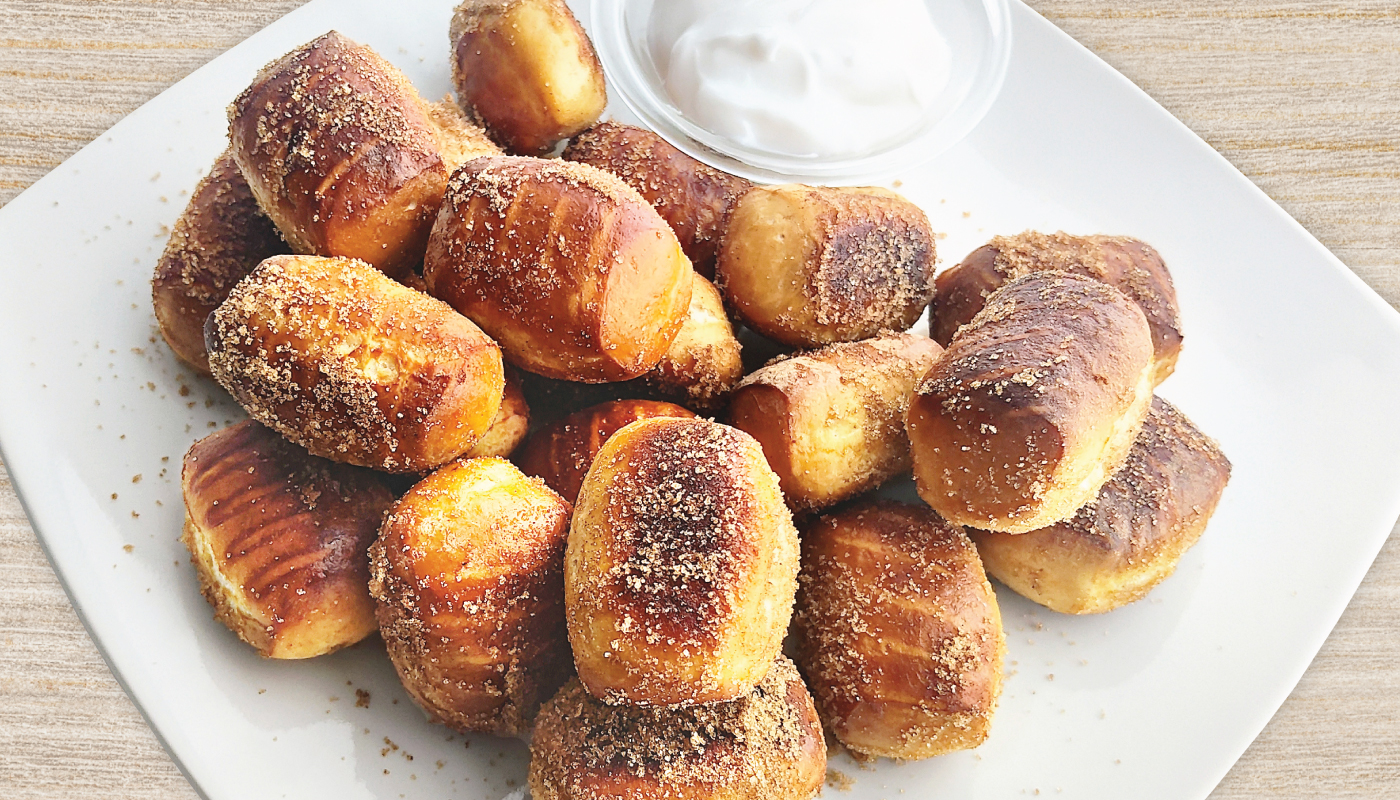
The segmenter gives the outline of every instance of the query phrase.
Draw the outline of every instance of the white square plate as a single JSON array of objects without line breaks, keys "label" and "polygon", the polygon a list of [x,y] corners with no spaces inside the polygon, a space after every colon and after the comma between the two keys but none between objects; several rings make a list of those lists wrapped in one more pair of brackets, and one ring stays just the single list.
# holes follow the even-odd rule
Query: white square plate
[{"label": "white square plate", "polygon": [[[1400,317],[1238,172],[1129,82],[1024,6],[1013,9],[1014,55],[1004,90],[988,117],[965,142],[902,178],[901,190],[928,210],[950,264],[993,235],[1031,229],[1129,233],[1155,244],[1174,272],[1184,313],[1185,353],[1162,392],[1220,440],[1236,469],[1207,535],[1150,599],[1106,616],[1074,618],[1053,614],[1001,590],[1009,643],[1007,684],[990,741],[975,752],[863,771],[841,758],[831,765],[854,778],[852,800],[907,794],[999,799],[1034,792],[1077,798],[1203,798],[1289,693],[1346,605],[1400,511]],[[378,640],[308,663],[263,661],[212,619],[180,543],[179,459],[193,440],[242,416],[222,390],[182,369],[155,333],[148,278],[187,193],[223,146],[225,106],[263,63],[333,27],[375,47],[434,99],[448,92],[448,0],[316,0],[233,49],[134,113],[0,211],[0,439],[13,479],[56,570],[113,670],[196,786],[209,798],[497,798],[522,788],[528,754],[523,744],[460,736],[427,723],[400,688]]]}]

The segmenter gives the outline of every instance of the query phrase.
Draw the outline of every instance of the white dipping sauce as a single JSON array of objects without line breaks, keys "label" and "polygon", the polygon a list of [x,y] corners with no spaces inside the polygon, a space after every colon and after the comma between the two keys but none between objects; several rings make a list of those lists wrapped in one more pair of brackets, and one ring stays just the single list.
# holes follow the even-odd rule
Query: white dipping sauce
[{"label": "white dipping sauce", "polygon": [[948,44],[936,29],[924,0],[656,0],[648,24],[648,48],[673,103],[693,123],[749,148],[783,155],[834,158],[862,156],[899,141],[925,120],[950,76],[951,56]]}]

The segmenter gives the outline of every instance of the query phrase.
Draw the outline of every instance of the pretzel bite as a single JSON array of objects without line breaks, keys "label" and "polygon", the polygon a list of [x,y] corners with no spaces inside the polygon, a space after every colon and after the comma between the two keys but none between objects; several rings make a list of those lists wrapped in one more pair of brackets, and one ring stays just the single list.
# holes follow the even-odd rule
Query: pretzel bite
[{"label": "pretzel bite", "polygon": [[696,409],[708,411],[720,408],[744,375],[740,344],[724,308],[722,297],[712,283],[697,275],[693,277],[691,299],[687,315],[670,347],[655,368],[639,378],[647,387],[662,396],[676,399]]},{"label": "pretzel bite", "polygon": [[502,401],[499,409],[486,431],[466,455],[470,457],[493,457],[508,458],[526,438],[530,421],[530,411],[518,374],[507,369]]},{"label": "pretzel bite", "polygon": [[482,129],[470,121],[454,100],[450,96],[436,103],[424,103],[424,109],[435,134],[441,157],[449,174],[468,161],[479,157],[504,155],[501,150]]},{"label": "pretzel bite", "polygon": [[332,31],[267,65],[229,108],[230,134],[234,156],[260,204],[296,253],[358,258],[397,278],[415,267],[420,260],[449,175],[439,150],[439,130],[427,114],[426,106],[405,76],[371,49]]},{"label": "pretzel bite", "polygon": [[572,681],[542,708],[532,742],[529,787],[534,800],[600,800],[618,798],[667,798],[671,800],[808,800],[817,794],[826,773],[826,749],[821,727],[808,692],[791,661],[780,655],[757,688],[734,701],[680,709],[664,709],[605,704],[589,694],[577,681]]},{"label": "pretzel bite", "polygon": [[553,150],[559,142],[591,126],[603,112],[607,102],[603,70],[591,42],[563,0],[465,0],[455,11],[448,31],[453,45],[453,81],[463,105],[509,151],[523,155],[543,155]]},{"label": "pretzel bite", "polygon": [[1183,553],[1195,544],[1213,513],[1230,476],[1231,466],[1216,442],[1200,432],[1185,415],[1165,401],[1154,397],[1148,416],[1123,466],[1103,485],[1097,496],[1067,520],[1019,536],[971,530],[989,574],[1020,594],[1055,611],[1077,614],[1102,613],[1138,600],[1174,571]]},{"label": "pretzel bite", "polygon": [[918,491],[923,500],[953,523],[1010,533],[1024,533],[1067,518],[1094,495],[1124,459],[1147,413],[1154,379],[1151,334],[1141,309],[1118,290],[1096,280],[1061,272],[1034,272],[1009,282],[989,298],[986,306],[952,341],[945,354],[920,382],[906,418]]},{"label": "pretzel bite", "polygon": [[662,417],[695,418],[694,412],[670,403],[636,399],[625,399],[606,402],[576,412],[537,431],[527,441],[518,459],[519,467],[527,474],[537,476],[569,502],[576,502],[585,477],[596,456],[608,439],[619,430],[638,420]]},{"label": "pretzel bite", "polygon": [[730,307],[746,325],[763,335],[790,346],[807,347],[868,338],[884,330],[907,330],[923,313],[934,293],[935,239],[924,211],[895,193],[877,188],[840,188],[788,185],[755,188],[744,195],[732,212],[719,255],[716,276]]},{"label": "pretzel bite", "polygon": [[255,268],[265,258],[288,251],[272,222],[263,214],[228,150],[215,161],[210,173],[196,185],[191,200],[173,227],[171,236],[156,267],[152,283],[154,310],[162,335],[178,358],[200,373],[210,374],[203,335],[204,322],[210,313],[221,304],[235,284]]},{"label": "pretzel bite", "polygon": [[471,458],[446,465],[415,485],[393,508],[371,550],[371,583],[382,637],[404,687],[431,716],[457,730],[512,736],[527,731],[538,707],[567,678],[570,667],[563,613],[562,572],[570,506],[538,480],[526,477],[502,458]]},{"label": "pretzel bite", "polygon": [[670,229],[641,197],[615,177],[587,165],[520,157],[474,159],[454,175],[429,244],[424,273],[429,291],[475,321],[500,344],[509,360],[521,368],[553,378],[595,383],[630,379],[653,369],[669,349],[688,313],[693,272]]},{"label": "pretzel bite", "polygon": [[580,680],[589,692],[607,702],[662,706],[684,706],[733,700],[749,693],[772,665],[790,620],[798,563],[798,538],[777,481],[757,442],[739,430],[701,419],[653,418],[631,423],[605,442],[583,482],[571,528],[565,566],[566,604],[570,639]]},{"label": "pretzel bite", "polygon": [[757,438],[780,481],[787,502],[795,511],[825,508],[876,486],[910,468],[909,440],[903,422],[916,384],[941,356],[942,348],[926,337],[909,334],[887,334],[865,341],[831,345],[815,351],[777,361],[747,376],[731,398],[728,417],[731,424]]},{"label": "pretzel bite", "polygon": [[799,666],[808,679],[824,728],[857,756],[920,759],[978,746],[987,738],[1001,686],[1004,637],[998,605],[975,548],[965,533],[926,508],[867,498],[821,518],[803,531],[803,564],[795,619]]},{"label": "pretzel bite", "polygon": [[946,347],[959,327],[969,322],[984,305],[988,296],[1008,281],[1034,271],[1056,270],[1092,277],[1114,286],[1139,305],[1146,317],[1152,333],[1157,384],[1173,372],[1182,343],[1179,308],[1172,278],[1160,255],[1152,247],[1136,239],[1110,236],[1074,236],[1062,232],[1051,234],[1028,231],[1012,237],[996,237],[954,267],[938,275],[931,314],[931,336]]},{"label": "pretzel bite", "polygon": [[212,374],[252,416],[319,456],[390,472],[420,472],[439,466],[470,450],[491,424],[502,403],[504,376],[499,348],[474,325],[439,301],[394,282],[360,261],[308,256],[278,256],[269,259],[239,284],[205,324]]},{"label": "pretzel bite", "polygon": [[375,473],[314,457],[257,422],[245,421],[197,441],[183,459],[182,484],[186,515],[182,540],[192,555],[203,595],[215,609],[215,617],[265,657],[297,660],[327,653],[357,642],[377,630],[373,603],[368,592],[367,550],[393,500],[392,492]]},{"label": "pretzel bite", "polygon": [[652,131],[608,121],[599,123],[573,139],[563,153],[565,159],[589,164],[615,174],[643,196],[672,228],[697,272],[707,278],[713,278],[719,248],[731,211],[740,198],[754,186],[750,181],[721,171],[690,157]]}]

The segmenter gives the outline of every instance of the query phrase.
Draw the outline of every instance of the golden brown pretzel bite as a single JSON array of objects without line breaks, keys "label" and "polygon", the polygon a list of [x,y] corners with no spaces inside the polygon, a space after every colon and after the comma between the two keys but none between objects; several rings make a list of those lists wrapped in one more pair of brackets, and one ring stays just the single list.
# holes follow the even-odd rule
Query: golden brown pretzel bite
[{"label": "golden brown pretzel bite", "polygon": [[413,269],[420,260],[449,175],[439,149],[440,132],[407,77],[372,50],[332,31],[265,66],[252,83],[229,107],[230,135],[234,156],[260,204],[296,253],[359,258],[396,278]]},{"label": "golden brown pretzel bite", "polygon": [[737,700],[681,709],[662,709],[606,704],[588,694],[577,681],[572,681],[542,708],[532,743],[529,784],[534,800],[598,800],[618,798],[667,798],[671,800],[809,800],[817,793],[826,774],[826,747],[812,699],[791,661],[780,655],[756,689]]},{"label": "golden brown pretzel bite", "polygon": [[904,420],[916,384],[941,356],[943,348],[926,337],[909,334],[889,334],[859,342],[837,344],[775,362],[747,376],[731,397],[728,422],[754,436],[760,442],[771,466],[778,475],[787,501],[794,510],[817,510],[850,498],[910,469],[911,460]]},{"label": "golden brown pretzel bite", "polygon": [[1173,572],[1183,553],[1196,543],[1214,511],[1229,478],[1231,466],[1216,442],[1200,432],[1182,413],[1161,398],[1154,398],[1147,419],[1123,466],[1102,487],[1097,496],[1067,520],[1029,533],[1013,535],[971,530],[989,574],[1017,592],[1058,612],[1079,614],[1100,613],[1136,601]]},{"label": "golden brown pretzel bite", "polygon": [[585,477],[597,454],[608,439],[620,429],[638,420],[659,417],[694,418],[695,413],[671,403],[636,399],[624,399],[602,403],[581,410],[536,431],[525,444],[517,460],[520,467],[526,474],[537,476],[569,502],[576,502]]},{"label": "golden brown pretzel bite", "polygon": [[856,755],[919,759],[978,746],[986,739],[1001,686],[1004,637],[998,605],[975,549],[965,533],[926,508],[878,500],[863,500],[817,520],[803,531],[803,563],[795,621],[798,638],[798,662],[813,691],[824,728]]},{"label": "golden brown pretzel bite", "polygon": [[788,185],[758,187],[745,194],[734,208],[720,250],[715,277],[731,308],[745,324],[763,335],[792,346],[807,347],[868,338],[884,330],[906,331],[922,314],[934,292],[935,242],[927,217],[917,206],[895,193],[877,188],[837,188]]},{"label": "golden brown pretzel bite", "polygon": [[504,372],[498,347],[475,325],[439,301],[401,285],[360,261],[306,256],[278,256],[269,259],[241,282],[207,321],[206,337],[212,374],[251,415],[319,456],[391,472],[420,472],[444,464],[471,449],[497,415],[503,394]]},{"label": "golden brown pretzel bite", "polygon": [[183,541],[192,555],[204,596],[215,607],[215,616],[265,657],[299,659],[327,653],[359,641],[377,630],[373,603],[369,595],[367,550],[394,498],[380,477],[371,472],[317,458],[254,421],[245,421],[197,441],[183,458],[182,483],[186,514]]},{"label": "golden brown pretzel bite", "polygon": [[988,296],[1006,282],[1033,271],[1056,270],[1093,277],[1116,287],[1136,302],[1145,314],[1152,333],[1156,363],[1156,384],[1172,373],[1182,342],[1179,307],[1172,279],[1160,255],[1152,247],[1136,239],[1101,235],[1075,236],[1061,232],[1050,234],[1028,231],[1012,237],[997,237],[937,277],[930,324],[931,336],[946,347],[960,326],[969,322],[984,305]]},{"label": "golden brown pretzel bite", "polygon": [[486,134],[483,130],[470,121],[454,100],[450,96],[436,103],[424,103],[424,109],[436,136],[440,153],[449,175],[466,162],[478,157],[503,155],[502,151]]},{"label": "golden brown pretzel bite", "polygon": [[738,200],[754,186],[750,181],[721,171],[688,156],[656,134],[641,128],[609,121],[597,124],[573,139],[563,153],[565,159],[589,164],[615,174],[643,196],[672,228],[697,272],[707,278],[713,278],[718,251],[730,214]]},{"label": "golden brown pretzel bite", "polygon": [[724,308],[722,298],[713,284],[696,274],[693,278],[691,299],[687,315],[670,347],[655,368],[638,379],[648,388],[664,397],[672,398],[698,410],[709,411],[720,408],[743,377],[743,364],[740,344]]},{"label": "golden brown pretzel bite", "polygon": [[545,155],[561,141],[588,127],[602,114],[607,102],[603,71],[591,42],[563,0],[465,0],[455,11],[448,31],[453,48],[453,80],[464,108],[482,122],[494,138],[514,153],[525,155]]},{"label": "golden brown pretzel bite", "polygon": [[521,383],[519,373],[513,370],[506,370],[503,397],[499,410],[487,429],[466,456],[471,457],[510,457],[526,438],[530,422],[530,410]]},{"label": "golden brown pretzel bite", "polygon": [[919,385],[906,418],[919,494],[930,506],[954,523],[1020,534],[1065,519],[1091,498],[1122,462],[1140,428],[1150,402],[1154,376],[1150,330],[1139,307],[1119,291],[1097,280],[1061,272],[1034,272],[1010,282],[995,293],[973,321],[961,329],[939,361]]},{"label": "golden brown pretzel bite", "polygon": [[210,374],[203,334],[205,319],[227,296],[230,290],[265,258],[289,251],[271,221],[263,214],[232,157],[227,149],[215,162],[209,174],[196,185],[189,204],[174,224],[169,242],[157,264],[152,283],[154,309],[161,333],[178,358],[200,373]]},{"label": "golden brown pretzel bite", "polygon": [[613,176],[586,165],[521,157],[476,158],[455,173],[429,244],[424,273],[429,291],[481,325],[501,346],[509,360],[524,369],[551,377],[586,382],[604,382],[631,379],[653,368],[666,353],[687,316],[694,273],[669,228],[637,193]]},{"label": "golden brown pretzel bite", "polygon": [[539,704],[564,682],[570,670],[563,614],[562,569],[570,506],[536,479],[527,478],[503,458],[474,458],[455,461],[419,482],[395,505],[370,551],[372,578],[369,589],[376,600],[381,634],[405,688],[431,716],[458,730],[514,735],[527,731]]},{"label": "golden brown pretzel bite", "polygon": [[778,651],[790,618],[798,561],[797,536],[777,482],[756,441],[739,430],[700,419],[655,418],[636,421],[617,432],[603,445],[583,483],[570,532],[565,571],[569,633],[579,677],[591,693],[609,702],[664,706],[683,706],[732,700],[748,693],[767,671]]}]

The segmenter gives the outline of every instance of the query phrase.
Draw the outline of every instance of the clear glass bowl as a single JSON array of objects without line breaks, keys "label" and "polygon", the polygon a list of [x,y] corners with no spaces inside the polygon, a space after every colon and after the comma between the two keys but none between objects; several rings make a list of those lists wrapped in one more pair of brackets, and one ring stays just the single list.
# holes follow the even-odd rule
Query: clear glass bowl
[{"label": "clear glass bowl", "polygon": [[[725,170],[759,181],[847,182],[891,174],[929,160],[963,139],[985,115],[1001,89],[1012,49],[1008,0],[927,0],[930,16],[952,51],[952,76],[923,121],[902,138],[858,157],[826,158],[781,154],[752,148],[709,130],[688,119],[671,100],[646,44],[648,24],[653,7],[668,0],[591,0],[591,34],[609,82],[609,87],[645,124],[690,155]],[[861,5],[853,0],[852,10]]]}]

